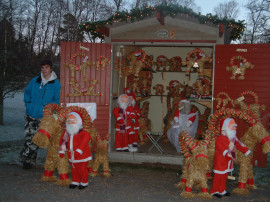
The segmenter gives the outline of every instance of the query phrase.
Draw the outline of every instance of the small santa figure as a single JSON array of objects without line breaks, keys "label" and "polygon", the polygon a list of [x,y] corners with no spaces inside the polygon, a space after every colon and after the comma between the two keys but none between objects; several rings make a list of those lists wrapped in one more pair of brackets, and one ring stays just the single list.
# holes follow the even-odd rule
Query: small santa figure
[{"label": "small santa figure", "polygon": [[213,167],[214,176],[213,181],[213,185],[210,194],[219,198],[223,196],[230,196],[230,193],[226,191],[226,180],[229,172],[231,172],[234,170],[235,150],[237,149],[243,153],[247,156],[252,152],[236,137],[236,133],[237,125],[234,119],[230,118],[226,118],[221,121],[221,135],[217,137],[215,144],[214,169]]},{"label": "small santa figure", "polygon": [[79,189],[85,189],[88,185],[88,168],[87,170],[88,161],[92,160],[91,151],[89,146],[89,142],[91,138],[90,133],[84,130],[83,129],[83,120],[80,114],[76,112],[72,112],[67,115],[66,124],[66,130],[62,136],[60,140],[60,144],[59,153],[60,157],[63,158],[66,150],[68,152],[68,156],[71,167],[72,178],[72,182],[69,186],[70,189],[74,189],[78,186]]},{"label": "small santa figure", "polygon": [[183,97],[178,105],[178,109],[176,111],[174,115],[174,119],[172,123],[172,127],[168,130],[167,135],[167,136],[170,141],[175,147],[177,151],[177,152],[181,152],[181,150],[179,144],[179,134],[184,130],[189,133],[189,135],[193,138],[194,138],[197,130],[198,124],[198,113],[191,109],[192,105],[188,99],[184,98]]},{"label": "small santa figure", "polygon": [[130,103],[129,97],[127,94],[123,94],[118,97],[117,104],[118,102],[118,107],[117,107],[113,109],[113,113],[116,119],[115,128],[116,132],[115,137],[115,147],[116,151],[122,151],[126,152],[131,151],[129,152],[134,152],[133,147],[129,147],[128,145],[129,141],[129,136],[132,131],[131,128],[132,127],[131,122],[135,122],[135,113],[133,109],[134,108],[130,106],[129,101]]}]

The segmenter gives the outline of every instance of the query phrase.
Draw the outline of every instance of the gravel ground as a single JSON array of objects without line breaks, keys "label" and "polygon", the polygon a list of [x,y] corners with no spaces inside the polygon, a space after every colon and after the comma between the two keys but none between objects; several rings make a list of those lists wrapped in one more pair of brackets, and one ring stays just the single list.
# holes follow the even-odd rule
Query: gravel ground
[{"label": "gravel ground", "polygon": [[[42,182],[40,179],[43,173],[42,167],[38,167],[31,170],[22,170],[20,166],[16,165],[0,164],[0,184],[1,188],[0,193],[0,201],[103,201],[110,201],[114,202],[123,201],[163,202],[174,201],[201,201],[201,199],[185,199],[180,196],[181,191],[174,186],[179,182],[179,177],[176,176],[176,170],[172,168],[157,166],[153,166],[121,164],[112,164],[111,167],[113,176],[109,178],[105,178],[101,176],[93,178],[89,177],[89,186],[83,190],[71,190],[67,187],[63,187],[56,185],[52,182]],[[270,186],[258,186],[258,189],[254,190],[247,196],[240,196],[233,194],[229,197],[224,197],[220,199],[213,198],[212,201],[261,201],[270,201]],[[235,181],[228,181],[227,189],[230,191],[237,186]],[[211,186],[211,181],[209,181],[209,186]],[[194,192],[198,192],[198,190],[193,190]]]}]

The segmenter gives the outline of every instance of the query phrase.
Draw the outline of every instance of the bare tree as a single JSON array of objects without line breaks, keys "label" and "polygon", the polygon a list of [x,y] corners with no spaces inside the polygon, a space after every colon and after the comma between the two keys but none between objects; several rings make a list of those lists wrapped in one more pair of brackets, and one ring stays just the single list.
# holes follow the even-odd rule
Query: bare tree
[{"label": "bare tree", "polygon": [[155,6],[159,5],[163,3],[170,4],[177,4],[187,8],[191,8],[193,10],[197,12],[198,12],[202,9],[200,7],[196,5],[195,0],[135,0],[135,1],[131,3],[131,8],[138,8],[144,6]]},{"label": "bare tree", "polygon": [[218,16],[219,19],[236,19],[238,17],[239,11],[239,4],[234,0],[230,0],[232,1],[226,1],[228,2],[221,3],[217,6],[214,9],[214,14]]},{"label": "bare tree", "polygon": [[247,25],[242,42],[245,43],[251,43],[249,44],[258,43],[269,43],[270,41],[270,23],[269,25],[270,19],[270,1],[268,0],[251,0],[247,3],[246,7],[248,11],[248,16]]}]

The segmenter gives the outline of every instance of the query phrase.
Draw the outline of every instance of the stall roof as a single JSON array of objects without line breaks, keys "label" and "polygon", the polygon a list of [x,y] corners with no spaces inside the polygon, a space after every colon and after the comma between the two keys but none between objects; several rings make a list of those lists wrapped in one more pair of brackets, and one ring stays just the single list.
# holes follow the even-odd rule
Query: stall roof
[{"label": "stall roof", "polygon": [[235,40],[241,38],[245,26],[243,21],[228,20],[226,19],[221,20],[211,14],[203,15],[194,12],[190,9],[177,5],[166,5],[162,4],[156,7],[146,7],[139,9],[134,9],[129,12],[117,12],[109,18],[107,20],[94,22],[84,22],[80,24],[80,31],[90,32],[93,37],[97,37],[105,40],[106,42],[136,40],[144,41],[155,40],[166,40],[166,35],[168,41],[199,41],[203,40],[223,44],[230,43],[231,40]]}]

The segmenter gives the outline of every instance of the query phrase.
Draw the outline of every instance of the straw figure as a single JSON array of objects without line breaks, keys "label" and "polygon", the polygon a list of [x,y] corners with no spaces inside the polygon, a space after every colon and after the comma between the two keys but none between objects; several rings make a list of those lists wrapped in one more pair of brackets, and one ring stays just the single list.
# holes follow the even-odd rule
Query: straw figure
[{"label": "straw figure", "polygon": [[169,60],[166,56],[162,55],[161,55],[157,57],[156,62],[153,63],[156,65],[156,71],[166,71],[167,63],[168,65]]},{"label": "straw figure", "polygon": [[230,103],[232,107],[235,107],[235,105],[233,101],[226,92],[219,92],[215,98],[214,99],[217,103],[216,108],[219,109],[225,109],[228,104]]},{"label": "straw figure", "polygon": [[[239,105],[241,110],[245,110],[250,113],[252,112],[258,120],[261,116],[261,111],[265,110],[265,105],[260,105],[258,102],[258,98],[257,94],[252,91],[243,91],[240,96],[242,97],[240,97],[235,100],[234,101],[235,105]],[[248,103],[244,102],[245,98],[245,95],[249,95],[253,96],[254,99],[254,103],[250,104],[246,104]]]},{"label": "straw figure", "polygon": [[91,177],[95,177],[99,175],[98,171],[101,165],[103,169],[102,176],[106,177],[110,177],[111,175],[109,165],[108,150],[108,146],[110,135],[111,134],[106,134],[108,135],[104,138],[106,139],[101,139],[100,135],[98,133],[96,137],[97,139],[97,145],[94,162],[93,163],[92,171],[90,171],[91,169],[92,168],[88,169],[89,173],[89,174]]},{"label": "straw figure", "polygon": [[211,91],[211,84],[207,79],[201,78],[203,79],[197,79],[195,83],[193,85],[194,90],[195,90],[197,95],[208,95],[208,96],[212,94]]},{"label": "straw figure", "polygon": [[207,57],[204,52],[197,48],[196,49],[187,54],[187,56],[186,61],[182,62],[183,67],[184,66],[187,66],[186,72],[186,76],[189,76],[190,74],[191,68],[198,68],[197,72],[199,72],[199,76],[203,76],[204,74],[204,63],[208,62],[212,62],[212,58]]},{"label": "straw figure", "polygon": [[130,67],[128,71],[129,72],[127,73],[134,74],[136,78],[137,77],[139,76],[139,73],[144,66],[145,66],[144,61],[146,57],[146,55],[145,51],[141,50],[138,50],[134,51],[127,56],[129,57],[127,57],[130,62]]},{"label": "straw figure", "polygon": [[[65,111],[60,105],[56,104],[49,104],[44,107],[44,115],[41,121],[38,131],[33,138],[33,142],[40,147],[47,149],[47,155],[46,160],[44,166],[45,171],[43,177],[40,179],[43,181],[56,181],[56,184],[64,186],[70,185],[71,181],[68,176],[68,158],[66,154],[62,159],[58,154],[59,142],[62,135],[65,129],[63,124],[65,121]],[[60,177],[58,180],[53,174],[56,168],[57,169]]]},{"label": "straw figure", "polygon": [[177,97],[179,97],[180,88],[184,88],[185,86],[178,81],[176,80],[172,80],[168,83],[170,84],[165,88],[168,90],[167,97],[167,112],[171,111],[172,107],[171,102],[172,102],[171,100]]},{"label": "straw figure", "polygon": [[238,188],[234,189],[233,192],[242,195],[248,195],[250,191],[246,188],[255,189],[256,187],[254,183],[253,164],[252,166],[251,160],[255,146],[259,143],[263,145],[262,148],[263,153],[267,153],[270,152],[270,138],[269,134],[266,130],[263,125],[256,117],[253,113],[230,108],[225,109],[219,110],[212,114],[210,119],[208,128],[212,134],[218,134],[219,129],[215,127],[217,122],[218,118],[223,117],[236,117],[243,120],[247,122],[250,126],[240,140],[250,151],[251,149],[251,155],[246,156],[237,150],[236,152],[236,156],[239,166],[240,164],[240,169],[238,183]]},{"label": "straw figure", "polygon": [[153,60],[154,56],[153,58],[153,55],[146,55],[144,63],[145,63],[145,69],[148,70],[152,70]]},{"label": "straw figure", "polygon": [[157,85],[153,86],[153,88],[155,91],[155,95],[163,95],[165,91],[164,90],[164,86],[161,84],[155,84]]},{"label": "straw figure", "polygon": [[245,76],[246,71],[248,68],[253,69],[254,67],[254,65],[247,61],[246,58],[245,58],[241,56],[235,56],[230,59],[230,63],[229,66],[226,67],[226,71],[231,71],[232,73],[232,77],[231,75],[230,79],[236,79],[236,77],[239,73],[240,76],[238,78],[239,80],[243,80],[245,79],[244,74]]},{"label": "straw figure", "polygon": [[169,71],[182,71],[181,67],[182,63],[182,61],[181,57],[177,56],[175,56],[168,60],[169,66]]},{"label": "straw figure", "polygon": [[[208,187],[207,182],[206,173],[209,169],[208,166],[207,149],[208,145],[210,142],[208,137],[204,140],[200,140],[202,141],[192,139],[186,131],[183,131],[179,136],[179,143],[182,147],[182,152],[184,152],[184,155],[187,159],[185,167],[186,171],[184,171],[184,176],[182,176],[182,179],[178,186],[178,187],[182,187],[181,183],[185,183],[185,190],[182,191],[181,196],[185,198],[191,198],[198,197],[204,199],[210,199],[212,198],[210,194],[208,192]],[[200,193],[196,195],[196,194],[192,192],[192,188],[194,184],[195,183],[199,184],[201,191]],[[184,144],[183,142],[184,139]]]},{"label": "straw figure", "polygon": [[139,137],[140,145],[144,145],[145,143],[148,139],[147,139],[145,134],[150,131],[151,131],[151,122],[148,117],[149,109],[149,102],[147,101],[145,102],[144,102],[141,108],[141,116],[138,121],[140,127],[138,133]]}]

